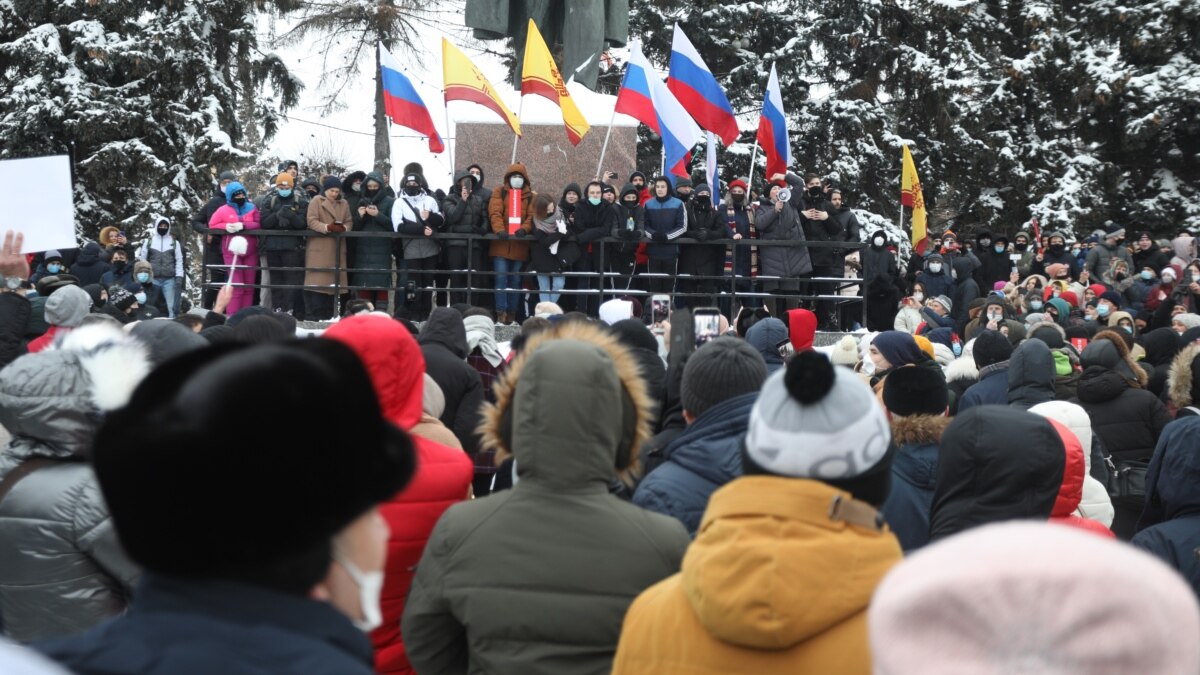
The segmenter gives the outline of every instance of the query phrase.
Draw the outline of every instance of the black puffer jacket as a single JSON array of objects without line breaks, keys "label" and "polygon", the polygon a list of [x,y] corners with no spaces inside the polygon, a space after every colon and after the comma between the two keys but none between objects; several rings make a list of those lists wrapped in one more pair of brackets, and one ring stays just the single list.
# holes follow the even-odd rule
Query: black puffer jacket
[{"label": "black puffer jacket", "polygon": [[985,524],[1018,519],[1046,520],[1051,516],[1063,481],[1067,458],[1062,441],[1049,419],[1011,407],[984,405],[972,408],[958,415],[942,435],[930,519],[930,537],[933,541]]},{"label": "black puffer jacket", "polygon": [[478,448],[477,428],[481,419],[481,409],[485,401],[482,382],[477,371],[466,362],[468,351],[465,327],[462,316],[457,310],[442,307],[434,309],[423,326],[418,338],[426,363],[426,371],[442,390],[445,397],[445,408],[439,420],[455,434],[469,455],[475,456]]},{"label": "black puffer jacket", "polygon": [[1025,410],[1042,403],[1055,400],[1055,386],[1056,372],[1053,357],[1047,345],[1039,340],[1027,340],[1014,351],[1009,361],[1008,378],[1008,401],[1011,406]]},{"label": "black puffer jacket", "polygon": [[31,303],[25,297],[12,293],[0,293],[0,370],[26,352],[24,337],[32,311]]},{"label": "black puffer jacket", "polygon": [[1160,398],[1166,386],[1171,364],[1175,356],[1182,347],[1179,334],[1169,327],[1154,329],[1142,337],[1142,344],[1146,354],[1143,364],[1149,366],[1150,372],[1149,382],[1146,389]]},{"label": "black puffer jacket", "polygon": [[[483,235],[491,233],[487,217],[487,201],[478,190],[486,190],[475,185],[475,190],[468,194],[468,198],[463,201],[460,188],[452,188],[442,205],[445,221],[445,229],[446,233]],[[449,247],[465,247],[468,243],[466,239],[447,239],[442,242]],[[462,180],[470,176],[469,171],[458,171],[454,177],[454,185],[458,186]]]},{"label": "black puffer jacket", "polygon": [[1077,388],[1078,402],[1088,413],[1093,423],[1093,428],[1115,460],[1146,460],[1151,456],[1159,436],[1171,419],[1164,405],[1150,392],[1133,386],[1124,376],[1117,372],[1099,365],[1091,365],[1083,371]]},{"label": "black puffer jacket", "polygon": [[[101,259],[102,248],[97,242],[88,242],[84,246],[71,269],[71,274],[78,278],[80,286],[99,283],[102,276],[111,269],[111,265]],[[218,247],[218,257],[220,252]]]}]

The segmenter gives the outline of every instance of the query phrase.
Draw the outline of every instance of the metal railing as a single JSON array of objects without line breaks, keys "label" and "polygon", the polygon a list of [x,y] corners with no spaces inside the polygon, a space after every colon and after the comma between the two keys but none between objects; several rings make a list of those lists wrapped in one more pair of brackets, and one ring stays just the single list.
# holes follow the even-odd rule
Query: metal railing
[{"label": "metal railing", "polygon": [[[867,304],[863,277],[779,277],[759,274],[751,277],[736,274],[737,250],[744,247],[802,247],[811,249],[832,248],[848,252],[867,248],[863,242],[802,241],[763,239],[697,240],[681,237],[664,243],[648,238],[630,240],[614,237],[605,237],[579,247],[597,246],[599,271],[562,271],[550,275],[587,281],[585,288],[567,287],[552,293],[565,296],[638,297],[667,294],[675,298],[700,298],[730,301],[732,307],[740,298],[752,301],[777,300],[821,301],[861,305],[862,325],[866,326]],[[435,233],[428,237],[387,232],[348,232],[325,235],[311,230],[258,230],[240,231],[238,235],[263,240],[276,237],[308,238],[332,238],[334,242],[334,267],[281,267],[238,264],[238,268],[265,269],[269,271],[332,272],[333,284],[321,286],[276,283],[232,284],[237,287],[330,292],[336,298],[355,291],[405,292],[405,277],[414,273],[424,276],[466,278],[465,286],[421,286],[414,289],[419,293],[464,294],[468,304],[474,304],[474,295],[494,296],[498,293],[542,293],[535,283],[538,272],[526,269],[505,275],[535,280],[532,288],[495,289],[493,283],[485,287],[473,283],[476,278],[491,280],[499,273],[489,268],[487,247],[494,241],[523,242],[534,245],[534,235],[503,238],[494,234]],[[439,268],[414,270],[399,266],[389,269],[342,266],[341,261],[347,241],[366,239],[389,239],[395,252],[401,241],[431,239],[440,243],[466,240],[468,264],[462,269],[447,269]],[[636,266],[628,273],[609,269],[614,256],[613,247],[624,246],[635,248],[639,245],[731,247],[735,270],[730,274],[700,275],[653,273]],[[227,281],[211,279],[211,270],[229,270],[228,265],[207,264],[209,246],[219,246],[220,236],[232,236],[220,228],[201,231],[203,252],[202,289],[219,288]],[[834,293],[787,292],[752,290],[766,282],[795,281],[804,289],[814,282],[834,287]],[[386,288],[341,283],[342,272],[396,275],[396,282]],[[649,281],[672,280],[673,290],[663,293],[632,286],[634,278]],[[680,282],[715,282],[716,292],[682,291],[677,288]],[[477,248],[484,269],[475,269],[471,251]],[[839,291],[858,286],[857,295],[843,295]],[[591,288],[591,280],[599,280],[600,288]],[[626,282],[624,288],[618,287],[618,281]],[[215,235],[212,243],[205,235]],[[635,254],[624,256],[627,262]],[[259,256],[269,253],[260,249]],[[446,253],[444,245],[439,255]],[[724,270],[724,255],[720,266]]]}]

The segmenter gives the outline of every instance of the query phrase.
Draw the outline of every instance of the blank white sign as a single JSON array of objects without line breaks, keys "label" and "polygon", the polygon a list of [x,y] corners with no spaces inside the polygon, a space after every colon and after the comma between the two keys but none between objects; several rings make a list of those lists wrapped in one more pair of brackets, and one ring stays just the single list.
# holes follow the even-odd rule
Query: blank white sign
[{"label": "blank white sign", "polygon": [[0,230],[13,230],[24,234],[22,253],[40,252],[52,249],[76,248],[75,221],[69,159],[66,155],[0,161],[0,185],[4,185],[7,194],[18,199],[22,207],[10,210],[0,223]]}]

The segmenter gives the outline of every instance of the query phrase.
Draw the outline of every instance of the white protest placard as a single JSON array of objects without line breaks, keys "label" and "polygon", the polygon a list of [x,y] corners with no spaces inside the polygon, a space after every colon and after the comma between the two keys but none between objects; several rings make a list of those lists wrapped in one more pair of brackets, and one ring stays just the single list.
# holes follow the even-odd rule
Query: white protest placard
[{"label": "white protest placard", "polygon": [[66,155],[0,161],[0,185],[5,185],[7,198],[0,203],[9,203],[8,207],[0,207],[0,233],[8,229],[24,234],[22,253],[32,253],[55,249],[67,249],[78,247],[75,232],[75,218],[69,159]]}]

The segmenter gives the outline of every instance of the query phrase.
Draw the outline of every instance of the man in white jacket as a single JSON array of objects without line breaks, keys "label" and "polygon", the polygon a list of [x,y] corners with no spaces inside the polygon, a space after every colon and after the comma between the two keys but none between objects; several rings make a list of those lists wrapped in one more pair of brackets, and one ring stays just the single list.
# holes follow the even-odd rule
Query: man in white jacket
[{"label": "man in white jacket", "polygon": [[174,318],[179,313],[181,296],[184,288],[184,250],[179,241],[172,236],[169,220],[163,216],[154,216],[154,229],[136,251],[136,258],[150,263],[153,271],[152,280],[153,285],[160,287],[166,299],[169,318]]}]

